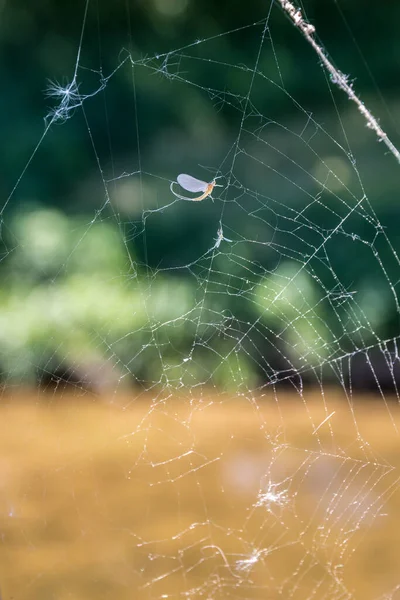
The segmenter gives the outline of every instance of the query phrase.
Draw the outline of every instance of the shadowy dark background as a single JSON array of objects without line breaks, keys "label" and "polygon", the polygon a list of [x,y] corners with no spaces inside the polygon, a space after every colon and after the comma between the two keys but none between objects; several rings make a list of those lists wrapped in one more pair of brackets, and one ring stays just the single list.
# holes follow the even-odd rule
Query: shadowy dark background
[{"label": "shadowy dark background", "polygon": [[[399,248],[398,165],[377,140],[345,95],[332,85],[311,48],[277,5],[267,2],[225,3],[172,0],[97,2],[15,2],[2,5],[0,30],[2,95],[0,116],[3,145],[0,170],[2,250],[0,304],[0,361],[3,383],[73,384],[96,389],[114,389],[134,383],[146,390],[152,383],[176,387],[208,384],[242,390],[283,380],[295,385],[323,377],[336,382],[377,389],[377,377],[384,388],[395,389],[397,364]],[[399,5],[356,2],[306,1],[302,13],[317,28],[317,37],[336,66],[353,80],[355,89],[395,144],[398,140]],[[202,203],[178,201],[168,187],[182,171],[208,181],[220,174],[223,187]],[[221,225],[226,241],[217,242]],[[74,82],[69,97],[62,93]]]}]

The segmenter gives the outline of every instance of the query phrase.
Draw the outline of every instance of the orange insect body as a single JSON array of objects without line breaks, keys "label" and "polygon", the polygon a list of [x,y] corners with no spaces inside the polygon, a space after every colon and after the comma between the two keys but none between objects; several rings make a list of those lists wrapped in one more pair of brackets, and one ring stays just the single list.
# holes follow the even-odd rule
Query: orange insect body
[{"label": "orange insect body", "polygon": [[211,195],[214,188],[217,184],[215,179],[209,183],[202,181],[185,174],[180,174],[177,179],[177,183],[182,187],[188,191],[195,192],[203,192],[201,195],[193,198],[183,196],[178,193],[174,191],[173,186],[176,182],[172,182],[170,185],[171,192],[177,197],[181,199],[195,201],[200,201]]},{"label": "orange insect body", "polygon": [[214,180],[208,184],[207,187],[206,191],[200,196],[192,199],[194,201],[200,201],[202,200],[211,194],[216,184],[215,180]]}]

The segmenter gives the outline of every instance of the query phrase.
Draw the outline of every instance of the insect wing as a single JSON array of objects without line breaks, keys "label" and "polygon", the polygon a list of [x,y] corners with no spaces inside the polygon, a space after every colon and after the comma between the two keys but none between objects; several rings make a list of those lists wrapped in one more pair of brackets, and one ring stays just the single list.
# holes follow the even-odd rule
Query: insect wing
[{"label": "insect wing", "polygon": [[177,178],[179,185],[184,189],[191,192],[205,192],[209,184],[205,182],[186,174],[180,174]]}]

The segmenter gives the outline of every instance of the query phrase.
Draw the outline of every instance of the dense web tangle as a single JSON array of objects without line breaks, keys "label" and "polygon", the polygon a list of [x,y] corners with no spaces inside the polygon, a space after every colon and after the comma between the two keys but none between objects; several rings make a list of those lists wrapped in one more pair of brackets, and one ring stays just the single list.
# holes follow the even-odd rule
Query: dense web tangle
[{"label": "dense web tangle", "polygon": [[[353,582],[352,573],[378,530],[385,527],[395,536],[393,511],[399,487],[395,457],[377,450],[376,429],[398,444],[399,362],[398,335],[400,260],[391,215],[379,209],[377,172],[389,181],[398,168],[396,144],[356,93],[350,79],[335,68],[306,13],[286,1],[265,5],[265,14],[248,23],[244,13],[234,27],[208,29],[205,38],[163,40],[162,51],[141,51],[131,11],[127,10],[128,40],[111,59],[106,49],[99,5],[86,1],[71,78],[58,80],[49,73],[43,130],[2,206],[3,271],[11,289],[1,309],[1,365],[5,390],[36,384],[60,398],[93,396],[107,406],[108,432],[100,429],[105,448],[118,452],[117,466],[109,469],[109,487],[120,490],[105,501],[95,474],[89,494],[101,515],[102,542],[93,543],[93,562],[87,561],[81,583],[61,583],[70,597],[96,597],[94,581],[106,598],[281,598],[294,600],[397,597],[399,578],[373,576],[365,584]],[[56,494],[65,476],[70,483],[71,527],[80,549],[92,533],[76,477],[85,470],[86,450],[80,445],[77,452],[51,458],[45,489]],[[25,182],[46,156],[65,148],[77,180],[60,180],[59,195],[71,201],[58,209],[39,199],[25,205]],[[55,597],[57,568],[39,564],[37,577],[25,572],[20,575],[21,597]],[[198,203],[171,193],[170,186],[182,172],[218,185]],[[320,99],[306,97],[289,74],[300,48],[306,58],[296,67]],[[374,393],[374,428],[356,393],[361,387]],[[157,2],[158,10],[183,15],[188,3]],[[9,500],[8,517],[15,517],[14,500]],[[127,509],[141,505],[134,519]],[[396,572],[398,557],[387,557]],[[382,183],[383,196],[394,191]],[[82,418],[90,432],[97,426]]]}]

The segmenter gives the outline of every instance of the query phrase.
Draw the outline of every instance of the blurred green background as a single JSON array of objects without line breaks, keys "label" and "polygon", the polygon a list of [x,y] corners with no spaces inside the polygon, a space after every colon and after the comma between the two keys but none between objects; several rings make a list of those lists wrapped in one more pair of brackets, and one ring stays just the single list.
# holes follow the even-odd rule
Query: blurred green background
[{"label": "blurred green background", "polygon": [[[42,0],[31,4],[17,0],[2,5],[0,26],[2,95],[0,116],[3,145],[1,161],[0,367],[3,384],[75,385],[100,391],[135,386],[189,387],[203,385],[246,390],[283,380],[297,384],[319,378],[377,389],[375,372],[383,387],[395,388],[397,372],[399,249],[398,166],[344,95],[332,85],[312,50],[276,4],[265,2],[227,4],[186,0],[68,3]],[[400,53],[398,30],[400,6],[393,2],[385,8],[359,1],[318,3],[310,0],[301,6],[338,69],[349,74],[356,90],[396,145],[399,140],[397,122],[399,107],[397,76]],[[199,204],[177,200],[168,187],[182,171],[210,182],[218,174],[224,187]]]}]

